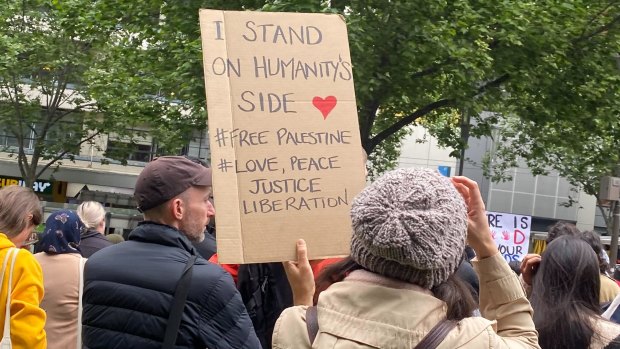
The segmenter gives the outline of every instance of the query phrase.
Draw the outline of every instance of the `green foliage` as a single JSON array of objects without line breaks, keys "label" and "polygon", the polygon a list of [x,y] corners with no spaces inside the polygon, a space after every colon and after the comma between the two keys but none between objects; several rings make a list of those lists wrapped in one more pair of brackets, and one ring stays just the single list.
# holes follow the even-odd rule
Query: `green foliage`
[{"label": "green foliage", "polygon": [[[506,137],[506,149],[498,148],[493,161],[511,163],[511,156],[523,157],[536,168],[549,167],[558,169],[563,175],[573,172],[584,176],[567,176],[575,183],[593,183],[593,178],[609,171],[608,163],[618,161],[618,112],[619,78],[613,55],[620,51],[620,4],[611,0],[576,0],[563,2],[548,0],[501,1],[491,0],[330,0],[273,0],[133,1],[102,0],[32,1],[10,2],[0,10],[0,22],[16,25],[0,26],[0,47],[5,53],[0,59],[0,82],[6,86],[15,78],[31,77],[33,86],[55,86],[64,80],[78,83],[82,104],[97,101],[91,113],[82,113],[87,127],[100,132],[149,126],[167,151],[175,152],[191,137],[191,131],[205,127],[206,114],[198,12],[199,8],[304,12],[330,12],[342,14],[348,23],[349,43],[352,58],[362,144],[373,161],[373,171],[381,171],[394,165],[404,128],[424,119],[424,123],[442,144],[460,148],[466,145],[460,138],[461,115],[469,115],[472,120],[471,135],[490,135],[499,124],[516,126]],[[16,120],[15,115],[35,115],[40,104],[22,99],[21,106],[0,110],[0,118]],[[32,24],[44,17],[53,30]],[[32,20],[19,22],[24,6]],[[482,118],[481,111],[494,111],[493,116]],[[68,142],[52,152],[69,148]],[[8,101],[7,92],[3,92],[2,101]]]},{"label": "green foliage", "polygon": [[523,159],[535,174],[543,174],[553,169],[590,195],[598,195],[600,178],[605,175],[612,175],[620,159],[620,62],[617,55],[620,50],[620,3],[608,1],[574,1],[549,11],[546,15],[536,18],[536,26],[531,31],[544,29],[545,35],[534,41],[528,61],[520,65],[515,65],[511,76],[519,76],[505,85],[504,101],[495,110],[504,115],[497,131],[498,146],[488,166],[496,180],[501,178],[503,170],[515,165],[517,160]]},{"label": "green foliage", "polygon": [[[37,170],[38,163],[48,161],[46,168],[66,155],[71,157],[80,150],[80,145],[91,140],[91,133],[82,126],[87,124],[95,133],[113,120],[103,122],[94,112],[94,106],[75,84],[79,84],[82,76],[93,56],[88,33],[78,31],[72,26],[65,26],[67,20],[59,4],[52,2],[31,0],[19,2],[7,2],[0,9],[0,50],[4,53],[0,59],[0,122],[4,134],[11,136],[6,144],[18,145],[12,149],[17,157],[21,173],[25,180],[31,183],[41,174]],[[32,149],[32,156],[28,157],[24,150],[28,148]],[[75,4],[69,0],[68,5]]]}]

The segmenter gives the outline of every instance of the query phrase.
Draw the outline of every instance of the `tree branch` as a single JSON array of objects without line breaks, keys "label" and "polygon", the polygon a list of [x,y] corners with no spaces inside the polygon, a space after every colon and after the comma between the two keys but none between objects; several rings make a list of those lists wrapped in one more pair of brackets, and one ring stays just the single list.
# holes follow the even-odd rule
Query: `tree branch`
[{"label": "tree branch", "polygon": [[68,115],[72,113],[74,113],[83,110],[83,108],[92,106],[96,106],[98,104],[95,102],[91,102],[93,103],[88,103],[80,105],[72,109],[71,109],[59,114],[59,116],[54,120],[54,124],[55,123],[63,118]]},{"label": "tree branch", "polygon": [[413,73],[411,76],[412,79],[423,77],[429,75],[431,75],[437,72],[442,68],[456,61],[456,60],[451,58],[444,61],[445,62],[437,63],[433,64],[427,68],[417,72]]},{"label": "tree branch", "polygon": [[499,77],[493,80],[488,82],[481,86],[477,89],[477,92],[474,97],[478,96],[485,93],[487,91],[492,88],[499,87],[501,84],[510,79],[510,75],[508,74],[504,74]]},{"label": "tree branch", "polygon": [[598,17],[604,13],[611,7],[618,3],[618,1],[612,1],[592,17],[584,27],[580,37],[584,37],[587,29]]},{"label": "tree branch", "polygon": [[47,105],[47,109],[50,110],[50,115],[54,115],[59,108],[60,102],[61,100],[67,85],[67,81],[65,79],[61,84],[59,80],[55,93],[52,100],[52,103]]},{"label": "tree branch", "polygon": [[370,139],[368,146],[369,147],[365,149],[369,155],[377,145],[404,127],[414,122],[419,118],[435,110],[442,108],[453,106],[455,101],[451,99],[441,99],[425,106],[406,116],[399,120]]},{"label": "tree branch", "polygon": [[589,34],[580,36],[580,37],[575,40],[574,43],[579,43],[583,41],[586,41],[599,34],[609,30],[615,26],[616,24],[620,23],[620,15],[619,15],[615,17],[610,22],[606,24],[594,31]]},{"label": "tree branch", "polygon": [[[39,178],[43,173],[45,171],[52,165],[56,162],[61,159],[67,154],[69,153],[69,150],[65,150],[55,156],[43,166],[41,170],[36,174],[35,178]],[[89,136],[90,137],[85,138],[75,145],[78,146],[78,147],[87,142],[88,142],[93,139],[97,136],[100,135],[101,131],[98,131]]]}]

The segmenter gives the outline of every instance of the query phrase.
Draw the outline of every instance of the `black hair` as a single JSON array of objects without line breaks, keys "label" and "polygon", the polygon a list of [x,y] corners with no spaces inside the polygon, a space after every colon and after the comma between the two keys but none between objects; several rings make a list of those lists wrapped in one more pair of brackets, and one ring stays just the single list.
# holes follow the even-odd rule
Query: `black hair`
[{"label": "black hair", "polygon": [[599,303],[600,281],[598,259],[591,247],[577,236],[561,236],[554,240],[543,252],[540,265],[533,283],[532,295],[530,300],[534,311],[534,322],[539,335],[539,343],[542,349],[579,348],[589,348],[595,329],[593,319],[599,318]]},{"label": "black hair", "polygon": [[599,267],[600,273],[605,274],[607,269],[609,268],[609,265],[602,256],[602,254],[607,252],[605,252],[599,236],[597,232],[591,231],[585,231],[581,233],[580,238],[588,244],[593,250],[597,256],[599,263]]},{"label": "black hair", "polygon": [[[452,320],[459,321],[472,315],[473,311],[477,308],[477,304],[472,295],[470,288],[454,273],[446,281],[431,290],[435,296],[443,301],[447,304],[447,319]],[[314,303],[316,304],[319,294],[333,284],[342,281],[351,272],[356,270],[365,269],[357,263],[349,256],[338,262],[330,265],[323,270],[316,279],[316,289],[314,297]]]},{"label": "black hair", "polygon": [[578,228],[573,224],[568,222],[562,221],[558,221],[553,225],[549,227],[547,236],[546,243],[549,244],[555,239],[561,236],[567,235],[572,236],[579,236],[580,232]]}]

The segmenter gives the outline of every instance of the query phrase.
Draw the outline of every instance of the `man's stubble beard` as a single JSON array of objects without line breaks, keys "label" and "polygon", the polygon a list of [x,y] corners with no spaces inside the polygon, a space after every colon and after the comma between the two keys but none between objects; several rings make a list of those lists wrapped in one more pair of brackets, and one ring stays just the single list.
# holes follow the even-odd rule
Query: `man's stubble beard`
[{"label": "man's stubble beard", "polygon": [[203,241],[205,237],[205,232],[206,226],[201,226],[197,224],[196,220],[193,215],[187,215],[187,217],[182,220],[181,224],[180,229],[189,240],[193,242],[198,243]]}]

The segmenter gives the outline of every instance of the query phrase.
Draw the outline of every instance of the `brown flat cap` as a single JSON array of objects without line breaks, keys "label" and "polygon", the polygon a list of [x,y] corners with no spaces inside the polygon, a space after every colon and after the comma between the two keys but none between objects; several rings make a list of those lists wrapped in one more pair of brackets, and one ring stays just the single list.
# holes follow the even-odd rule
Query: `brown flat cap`
[{"label": "brown flat cap", "polygon": [[135,187],[134,193],[134,197],[138,204],[138,209],[143,212],[160,205],[180,194],[192,186],[212,186],[212,175],[211,170],[199,163],[182,156],[163,156],[154,159],[148,163],[138,177]]}]

